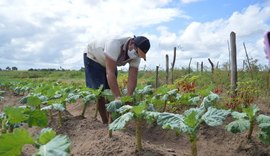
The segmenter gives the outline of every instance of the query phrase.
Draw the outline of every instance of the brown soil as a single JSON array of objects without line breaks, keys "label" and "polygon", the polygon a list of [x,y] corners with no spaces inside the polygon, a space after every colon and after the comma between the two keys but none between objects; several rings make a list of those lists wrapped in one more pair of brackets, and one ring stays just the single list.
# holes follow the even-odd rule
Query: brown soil
[{"label": "brown soil", "polygon": [[[137,152],[135,150],[135,129],[133,121],[129,125],[125,130],[113,132],[113,137],[109,139],[107,125],[102,124],[99,115],[97,120],[93,119],[95,111],[95,104],[90,105],[87,109],[85,118],[80,117],[80,113],[82,112],[82,106],[80,102],[67,105],[67,110],[63,116],[63,123],[62,127],[59,127],[57,121],[57,115],[55,112],[55,119],[51,121],[49,126],[55,129],[60,134],[68,135],[71,141],[71,155],[78,156],[125,156],[129,155],[152,156],[184,156],[191,155],[191,146],[187,137],[185,134],[178,136],[172,131],[162,129],[158,126],[149,125],[145,123],[143,127],[143,151]],[[199,131],[198,136],[199,139],[197,144],[198,150],[198,156],[266,156],[270,155],[270,146],[261,143],[256,136],[257,128],[255,129],[251,140],[249,141],[245,138],[246,133],[240,134],[233,134],[226,131],[223,126],[217,127],[210,127],[206,125],[202,125]],[[10,93],[5,93],[3,102],[0,102],[0,111],[1,113],[4,105],[18,105],[18,101],[23,96],[15,96]],[[270,115],[269,101],[261,100],[262,104],[258,104],[264,114]],[[28,145],[23,148],[23,155],[27,156],[34,154],[36,150],[32,145]],[[40,128],[28,128],[29,132],[34,135],[40,131]],[[228,118],[227,123],[231,120]]]}]

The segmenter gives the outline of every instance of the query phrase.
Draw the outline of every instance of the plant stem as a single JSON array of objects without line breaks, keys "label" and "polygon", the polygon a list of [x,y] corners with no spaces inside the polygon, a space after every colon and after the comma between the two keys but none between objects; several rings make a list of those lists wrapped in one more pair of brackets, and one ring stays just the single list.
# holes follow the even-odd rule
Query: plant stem
[{"label": "plant stem", "polygon": [[60,111],[58,111],[58,119],[59,121],[58,126],[61,127],[62,125],[62,112]]},{"label": "plant stem", "polygon": [[142,145],[141,138],[142,134],[141,130],[141,126],[142,122],[141,124],[141,118],[134,119],[136,120],[136,149],[137,151],[141,151],[142,149]]},{"label": "plant stem", "polygon": [[163,111],[161,112],[165,112],[166,111],[167,103],[167,99],[164,104]]},{"label": "plant stem", "polygon": [[51,111],[51,109],[49,110],[50,122],[54,121],[53,120],[52,109]]},{"label": "plant stem", "polygon": [[[109,124],[112,123],[112,118],[111,113],[109,113],[108,120],[109,120]],[[112,135],[112,130],[109,130],[109,136],[111,139]]]},{"label": "plant stem", "polygon": [[197,156],[197,141],[196,132],[195,134],[193,133],[189,135],[189,137],[191,144],[191,151],[192,155],[191,153],[192,156]]},{"label": "plant stem", "polygon": [[83,111],[82,112],[81,116],[84,117],[84,116],[88,102],[84,103]]},{"label": "plant stem", "polygon": [[255,121],[253,117],[250,121],[250,125],[249,132],[247,138],[249,141],[251,138],[254,126],[254,121]]},{"label": "plant stem", "polygon": [[13,133],[14,127],[13,123],[12,125],[11,123],[8,130],[9,133]]},{"label": "plant stem", "polygon": [[3,134],[7,132],[7,128],[6,124],[7,120],[5,119],[3,119],[2,122],[2,126],[1,133],[3,133]]}]

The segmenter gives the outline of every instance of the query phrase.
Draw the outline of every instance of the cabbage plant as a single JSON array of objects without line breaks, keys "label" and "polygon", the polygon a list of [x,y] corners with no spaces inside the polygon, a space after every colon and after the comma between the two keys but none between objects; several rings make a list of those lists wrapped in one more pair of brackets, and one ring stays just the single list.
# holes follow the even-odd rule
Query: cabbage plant
[{"label": "cabbage plant", "polygon": [[20,129],[15,129],[13,133],[9,133],[0,135],[0,155],[2,156],[21,155],[21,153],[23,146],[27,144],[31,144],[38,149],[37,153],[34,155],[39,156],[56,156],[54,155],[68,156],[70,152],[70,141],[68,137],[64,135],[56,135],[56,132],[50,128],[46,128],[42,129],[40,134],[37,138],[33,138],[29,133],[27,130],[18,128]]},{"label": "cabbage plant", "polygon": [[230,123],[226,126],[227,131],[229,131],[233,133],[239,133],[244,132],[248,130],[247,139],[249,139],[250,141],[253,131],[253,130],[257,122],[259,129],[260,127],[260,131],[258,135],[258,136],[261,141],[265,143],[270,144],[270,117],[265,115],[261,114],[257,116],[257,111],[258,113],[259,109],[257,105],[252,105],[250,106],[242,109],[242,112],[239,112],[235,111],[231,113],[232,116],[235,120]]},{"label": "cabbage plant", "polygon": [[198,138],[197,133],[201,124],[205,123],[210,126],[217,126],[222,125],[224,121],[228,114],[230,114],[230,110],[227,110],[217,109],[210,106],[218,99],[218,95],[211,93],[211,94],[204,98],[204,99],[200,107],[187,110],[182,114],[166,113],[168,112],[161,113],[155,117],[157,117],[157,124],[161,126],[162,126],[163,129],[169,129],[174,130],[179,133],[184,133],[188,135],[190,143],[191,143],[191,150],[192,156],[197,156],[197,142]]},{"label": "cabbage plant", "polygon": [[143,120],[147,120],[150,121],[150,118],[151,120],[154,113],[150,113],[146,111],[148,107],[148,105],[144,102],[142,102],[142,103],[136,106],[124,105],[115,111],[123,115],[121,115],[121,116],[116,119],[110,124],[109,125],[109,130],[113,130],[112,131],[124,129],[124,128],[131,120],[135,120],[136,128],[136,150],[138,151],[142,150],[142,138],[141,140],[142,134],[142,130],[141,132],[142,126],[142,122]]}]

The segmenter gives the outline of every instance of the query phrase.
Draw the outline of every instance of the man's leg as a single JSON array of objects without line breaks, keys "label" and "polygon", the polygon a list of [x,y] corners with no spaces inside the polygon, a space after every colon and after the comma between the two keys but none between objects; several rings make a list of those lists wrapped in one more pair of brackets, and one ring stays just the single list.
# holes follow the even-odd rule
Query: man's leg
[{"label": "man's leg", "polygon": [[98,109],[102,120],[103,124],[107,124],[108,123],[108,119],[106,107],[105,108],[106,101],[104,97],[100,97],[98,100]]}]

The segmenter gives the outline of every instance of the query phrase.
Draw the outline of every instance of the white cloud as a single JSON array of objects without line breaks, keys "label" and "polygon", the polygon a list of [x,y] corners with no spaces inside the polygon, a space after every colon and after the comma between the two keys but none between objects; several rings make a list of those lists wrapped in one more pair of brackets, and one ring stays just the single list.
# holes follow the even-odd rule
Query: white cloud
[{"label": "white cloud", "polygon": [[[134,1],[130,0],[124,1],[119,0],[103,1],[94,0],[90,1],[84,0],[69,1],[57,0],[42,0],[38,1],[32,0],[16,0],[14,1],[1,1],[0,6],[0,16],[1,20],[0,25],[1,29],[0,32],[2,39],[0,39],[0,54],[5,58],[25,59],[25,62],[32,61],[36,61],[45,63],[48,61],[59,64],[69,64],[70,67],[79,63],[79,57],[87,43],[95,39],[102,39],[114,36],[121,36],[125,34],[133,34],[138,27],[146,27],[150,25],[157,24],[171,20],[176,16],[181,16],[179,9],[162,7],[170,1],[165,0],[155,1],[157,0],[145,1]],[[6,65],[1,62],[1,66]]]},{"label": "white cloud", "polygon": [[[151,40],[151,48],[147,55],[147,62],[142,61],[142,67],[146,65],[154,69],[156,65],[165,66],[165,55],[168,54],[171,60],[173,52],[173,47],[177,45],[177,59],[176,66],[180,67],[187,66],[190,58],[192,57],[195,64],[204,60],[208,62],[206,58],[211,58],[214,62],[221,61],[227,61],[228,55],[228,50],[227,43],[231,31],[236,32],[239,52],[239,58],[244,58],[243,48],[242,43],[245,42],[251,57],[260,58],[262,63],[267,62],[261,55],[263,47],[261,43],[262,34],[269,29],[270,9],[270,5],[267,4],[262,7],[258,5],[251,5],[247,8],[239,12],[235,12],[227,19],[222,18],[212,21],[193,21],[187,25],[185,29],[173,30],[165,23],[176,20],[183,19],[183,24],[189,16],[184,14],[179,8],[167,7],[174,1],[168,0],[153,0],[145,1],[139,0],[135,1],[131,0],[110,0],[106,1],[98,0],[42,0],[38,1],[32,0],[16,0],[12,1],[0,0],[0,56],[0,68],[16,65],[25,69],[31,68],[52,67],[59,67],[77,69],[83,66],[82,53],[87,43],[96,39],[100,40],[111,37],[129,35],[145,35]],[[194,3],[200,0],[181,0],[182,3]]]},{"label": "white cloud", "polygon": [[[249,56],[253,58],[258,59],[260,63],[265,64],[267,60],[262,57],[263,53],[263,45],[258,43],[262,42],[262,38],[265,31],[270,27],[267,21],[270,17],[270,11],[269,13],[270,6],[262,8],[256,5],[251,5],[246,9],[241,12],[234,12],[229,19],[219,19],[214,21],[208,22],[203,23],[194,21],[189,24],[175,39],[180,38],[180,42],[182,47],[184,51],[180,52],[178,59],[179,62],[184,62],[188,63],[187,59],[194,58],[194,65],[196,62],[196,58],[204,58],[204,61],[208,63],[207,58],[221,62],[225,62],[229,60],[229,55],[227,41],[229,41],[230,34],[233,30],[236,34],[238,57],[239,62],[246,58],[245,53],[243,46],[243,42],[245,42]],[[179,63],[180,66],[187,66],[188,64]],[[175,40],[170,43],[176,42]]]},{"label": "white cloud", "polygon": [[203,0],[180,0],[181,2],[186,4],[191,3],[202,1]]}]

